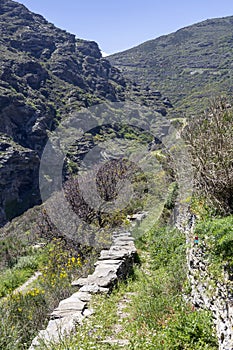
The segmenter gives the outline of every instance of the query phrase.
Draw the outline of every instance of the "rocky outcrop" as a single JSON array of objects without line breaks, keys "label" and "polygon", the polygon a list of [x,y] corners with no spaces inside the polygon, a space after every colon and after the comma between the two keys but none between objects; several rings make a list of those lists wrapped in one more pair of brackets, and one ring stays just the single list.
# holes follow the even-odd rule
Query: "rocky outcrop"
[{"label": "rocky outcrop", "polygon": [[36,152],[19,146],[14,144],[12,140],[3,136],[0,139],[0,222],[3,223],[13,218],[14,216],[19,215],[29,207],[36,203],[38,196],[38,187],[36,175],[39,167],[39,158]]},{"label": "rocky outcrop", "polygon": [[37,186],[38,178],[39,158],[42,152],[48,136],[48,132],[54,129],[59,121],[81,106],[88,106],[102,100],[116,101],[123,98],[122,94],[126,84],[124,79],[116,69],[112,68],[108,61],[102,60],[101,53],[96,43],[78,39],[73,35],[57,28],[42,17],[28,11],[26,7],[16,2],[9,0],[2,0],[0,4],[0,46],[1,50],[0,87],[0,133],[11,140],[13,146],[9,147],[5,142],[1,140],[1,149],[0,166],[1,172],[0,225],[30,207],[40,202],[40,198]]},{"label": "rocky outcrop", "polygon": [[88,106],[98,99],[116,101],[123,98],[122,94],[126,85],[125,80],[118,70],[112,67],[108,61],[102,58],[101,53],[96,43],[78,39],[72,34],[57,28],[42,17],[29,11],[22,5],[10,0],[2,0],[0,6],[1,63],[0,78],[0,121],[0,131],[10,135],[15,141],[24,146],[34,149],[43,148],[46,136],[46,131],[53,129],[56,119],[64,117],[71,111],[73,107]]},{"label": "rocky outcrop", "polygon": [[131,272],[136,255],[136,249],[134,245],[134,240],[129,232],[123,232],[113,234],[113,242],[109,250],[102,250],[99,258],[95,265],[95,269],[94,273],[86,278],[80,278],[71,284],[75,287],[79,287],[78,291],[66,299],[61,301],[58,306],[51,315],[51,319],[48,324],[46,330],[40,331],[39,335],[33,340],[30,350],[36,349],[39,344],[48,343],[49,341],[58,342],[66,335],[70,334],[77,326],[81,325],[84,318],[92,314],[93,311],[88,307],[88,303],[91,299],[92,295],[98,293],[109,293],[117,282],[122,279],[125,279]]}]

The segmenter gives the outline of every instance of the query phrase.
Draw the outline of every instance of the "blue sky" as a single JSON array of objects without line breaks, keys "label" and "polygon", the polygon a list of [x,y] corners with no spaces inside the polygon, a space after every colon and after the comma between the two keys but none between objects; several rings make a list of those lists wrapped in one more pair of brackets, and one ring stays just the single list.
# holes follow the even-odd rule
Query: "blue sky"
[{"label": "blue sky", "polygon": [[40,14],[60,28],[65,29],[80,38],[96,41],[104,52],[109,53],[119,52],[148,40],[162,35],[170,33],[185,26],[204,20],[208,18],[221,17],[233,15],[233,0],[135,0],[16,0],[22,3],[32,11]]}]

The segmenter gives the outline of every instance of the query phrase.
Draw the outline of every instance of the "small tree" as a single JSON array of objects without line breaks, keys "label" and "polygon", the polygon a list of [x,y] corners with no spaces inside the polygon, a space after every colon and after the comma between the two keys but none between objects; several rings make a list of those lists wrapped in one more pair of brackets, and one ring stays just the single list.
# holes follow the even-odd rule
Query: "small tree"
[{"label": "small tree", "polygon": [[195,172],[195,177],[196,189],[207,198],[223,213],[233,213],[233,112],[231,107],[224,98],[218,98],[211,103],[209,110],[199,117],[193,117],[188,125],[182,133],[187,142],[192,156],[192,162]]},{"label": "small tree", "polygon": [[[81,218],[89,224],[96,223],[100,228],[108,225],[114,226],[124,218],[124,212],[120,216],[115,212],[105,211],[105,207],[108,203],[112,203],[118,195],[120,181],[125,181],[134,182],[136,175],[141,170],[133,163],[120,158],[116,160],[111,160],[98,169],[97,169],[94,180],[96,188],[93,188],[93,174],[87,172],[82,181],[83,189],[80,188],[79,177],[70,177],[64,186],[66,197],[71,205],[74,212]],[[94,198],[96,194],[101,198],[102,204],[95,206],[95,202]],[[88,198],[91,200],[87,201],[84,195],[83,190]]]}]

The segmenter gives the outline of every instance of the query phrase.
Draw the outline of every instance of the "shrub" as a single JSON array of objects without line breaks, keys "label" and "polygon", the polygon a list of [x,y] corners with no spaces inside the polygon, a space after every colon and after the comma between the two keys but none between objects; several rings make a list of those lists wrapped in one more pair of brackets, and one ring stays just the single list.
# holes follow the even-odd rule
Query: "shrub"
[{"label": "shrub", "polygon": [[0,304],[0,315],[1,319],[0,330],[0,348],[8,350],[19,350],[28,348],[32,339],[38,330],[43,327],[47,317],[47,307],[43,290],[35,288],[23,294],[21,293],[13,294],[6,298],[3,303]]},{"label": "shrub", "polygon": [[224,99],[220,98],[213,101],[210,106],[209,111],[202,115],[193,117],[183,133],[189,147],[195,172],[195,176],[196,188],[199,193],[204,195],[221,213],[229,213],[233,212],[233,146],[232,109],[228,103]]},{"label": "shrub", "polygon": [[200,237],[202,242],[207,246],[207,249],[210,260],[210,265],[212,270],[215,270],[218,274],[222,274],[224,267],[231,275],[233,271],[233,216],[228,216],[223,218],[215,218],[209,219],[205,221],[200,221],[197,225],[195,229],[195,233]]}]

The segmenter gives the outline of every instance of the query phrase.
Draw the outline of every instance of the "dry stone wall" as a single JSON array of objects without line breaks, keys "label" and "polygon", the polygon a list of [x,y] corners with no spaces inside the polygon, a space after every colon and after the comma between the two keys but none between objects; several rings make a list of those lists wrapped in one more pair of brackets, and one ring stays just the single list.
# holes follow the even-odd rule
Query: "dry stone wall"
[{"label": "dry stone wall", "polygon": [[212,311],[216,328],[219,344],[219,350],[233,350],[233,300],[229,288],[229,282],[230,284],[229,276],[225,273],[224,281],[220,282],[216,281],[210,274],[208,270],[209,265],[208,260],[205,260],[205,246],[204,242],[199,246],[190,248],[187,255],[188,263],[189,278],[192,287],[191,294],[191,298],[192,302],[195,306],[210,310]]},{"label": "dry stone wall", "polygon": [[132,237],[130,232],[120,232],[113,234],[113,242],[109,250],[102,250],[99,258],[95,265],[95,269],[94,273],[86,278],[80,278],[72,283],[73,287],[77,287],[77,291],[68,298],[60,302],[58,306],[51,315],[51,318],[46,329],[39,332],[38,336],[33,341],[29,350],[36,350],[41,343],[58,342],[65,336],[74,331],[76,326],[82,324],[83,319],[92,313],[89,304],[93,294],[100,293],[110,293],[114,286],[118,281],[126,278],[131,272],[136,256],[136,249],[134,243],[134,238]]},{"label": "dry stone wall", "polygon": [[208,254],[206,254],[206,249],[205,242],[200,242],[195,246],[193,242],[193,232],[195,224],[195,218],[188,212],[184,212],[178,216],[176,221],[177,227],[183,231],[186,235],[187,245],[187,254],[188,276],[191,287],[191,293],[190,300],[195,307],[210,310],[212,311],[219,344],[219,350],[233,350],[233,296],[232,291],[233,287],[231,278],[226,273],[224,277],[224,282],[216,281],[209,271],[209,267]]}]

